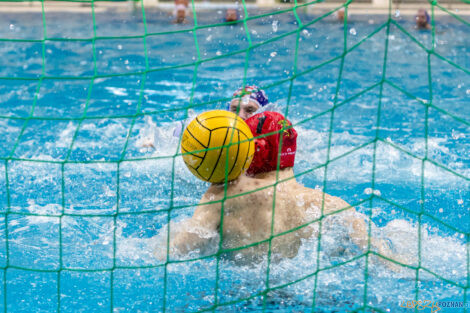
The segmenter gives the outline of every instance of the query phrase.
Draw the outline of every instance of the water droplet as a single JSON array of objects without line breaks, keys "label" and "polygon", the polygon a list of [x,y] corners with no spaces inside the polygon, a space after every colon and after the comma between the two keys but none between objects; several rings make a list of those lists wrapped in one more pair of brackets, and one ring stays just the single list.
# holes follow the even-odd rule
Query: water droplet
[{"label": "water droplet", "polygon": [[211,41],[212,39],[212,35],[210,35],[206,37],[206,41]]},{"label": "water droplet", "polygon": [[222,52],[220,51],[216,51],[216,55],[218,56],[222,55]]},{"label": "water droplet", "polygon": [[120,45],[117,46],[118,50],[122,50],[123,46],[122,48],[122,45],[118,44]]},{"label": "water droplet", "polygon": [[277,54],[277,52],[273,51],[275,52],[271,52],[270,55],[272,58],[276,56]]},{"label": "water droplet", "polygon": [[439,211],[441,213],[443,213],[444,209],[443,211],[443,208],[440,208]]},{"label": "water droplet", "polygon": [[276,19],[274,22],[273,20],[272,26],[273,32],[277,32],[278,28],[278,22]]},{"label": "water droplet", "polygon": [[310,37],[311,34],[310,33],[307,29],[304,29],[302,32],[303,34],[309,37]]},{"label": "water droplet", "polygon": [[14,24],[10,24],[9,27],[10,30],[14,30],[15,29],[15,25]]},{"label": "water droplet", "polygon": [[460,205],[464,204],[463,203],[463,200],[461,199],[460,199],[456,202]]},{"label": "water droplet", "polygon": [[395,17],[399,17],[400,16],[400,12],[401,11],[397,10],[395,12]]},{"label": "water droplet", "polygon": [[351,28],[350,30],[350,34],[355,35],[358,33],[356,31],[355,28]]},{"label": "water droplet", "polygon": [[126,60],[125,59],[124,64],[128,65],[126,64],[129,64],[129,60]]},{"label": "water droplet", "polygon": [[470,95],[470,89],[467,89],[466,92],[467,95]]}]

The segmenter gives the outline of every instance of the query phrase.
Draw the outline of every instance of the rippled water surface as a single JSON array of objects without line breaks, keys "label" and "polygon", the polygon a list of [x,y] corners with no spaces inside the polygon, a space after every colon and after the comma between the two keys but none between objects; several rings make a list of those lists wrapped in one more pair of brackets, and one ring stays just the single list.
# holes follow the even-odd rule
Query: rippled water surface
[{"label": "rippled water surface", "polygon": [[[140,11],[102,13],[85,6],[82,13],[50,13],[46,2],[44,25],[41,13],[0,14],[0,38],[11,39],[0,41],[0,135],[0,265],[7,270],[0,272],[0,305],[12,312],[110,312],[161,312],[200,311],[221,303],[216,312],[306,312],[346,312],[368,305],[387,312],[409,312],[399,306],[400,301],[418,299],[463,301],[468,278],[469,186],[470,47],[468,26],[451,17],[437,17],[434,46],[432,32],[414,30],[411,17],[394,16],[387,35],[387,16],[351,16],[346,29],[331,16],[311,24],[319,15],[285,13],[249,20],[244,24],[209,26],[194,30],[194,19],[183,25],[172,25],[168,13],[146,10],[146,24]],[[372,235],[386,238],[395,252],[410,254],[409,266],[396,273],[371,257],[368,264],[364,256],[333,229],[324,229],[319,255],[317,237],[304,241],[297,257],[270,266],[267,280],[267,262],[252,266],[238,266],[217,257],[165,265],[152,254],[155,244],[164,242],[168,220],[178,221],[190,215],[208,185],[193,177],[177,154],[179,138],[173,136],[174,130],[198,113],[212,109],[226,109],[227,99],[244,81],[264,86],[272,104],[267,109],[285,112],[299,133],[295,170],[301,183],[312,188],[324,188],[328,193],[342,198],[373,219]],[[223,10],[196,13],[198,27],[222,22]],[[349,252],[342,255],[333,254],[339,244]],[[297,32],[300,22],[306,27]],[[249,11],[251,17],[260,11]],[[425,49],[434,49],[430,56]]]}]

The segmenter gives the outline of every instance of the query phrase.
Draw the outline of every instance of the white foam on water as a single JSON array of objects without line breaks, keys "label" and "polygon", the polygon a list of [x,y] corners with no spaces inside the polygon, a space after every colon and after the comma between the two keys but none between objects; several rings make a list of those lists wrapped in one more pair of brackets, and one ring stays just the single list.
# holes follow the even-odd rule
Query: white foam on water
[{"label": "white foam on water", "polygon": [[[421,177],[421,160],[408,156],[403,152],[387,144],[379,143],[376,152],[376,170],[381,171],[382,175],[387,177],[387,182],[391,184],[400,184],[410,178],[412,182]],[[296,157],[296,164],[302,164],[302,167],[295,167],[298,172],[306,170],[306,166],[325,164],[328,141],[328,133],[300,127],[296,127],[298,134],[298,145]],[[342,162],[334,161],[334,169],[341,179],[353,183],[359,179],[371,180],[370,171],[373,152],[373,145],[371,144],[345,157],[346,161]],[[343,155],[358,146],[371,140],[372,138],[360,135],[353,135],[348,132],[334,133],[331,137],[343,143],[331,145],[332,157]],[[443,171],[434,166],[426,166],[426,182],[443,186],[461,181],[459,177],[450,173],[443,175]],[[429,138],[428,144],[431,151],[447,156],[449,160],[462,157],[445,147],[447,140],[443,138]],[[443,165],[449,167],[466,176],[470,176],[470,168],[463,162],[449,162]],[[419,156],[418,152],[424,150],[424,139],[410,138],[411,152]],[[406,171],[409,175],[403,176]]]}]

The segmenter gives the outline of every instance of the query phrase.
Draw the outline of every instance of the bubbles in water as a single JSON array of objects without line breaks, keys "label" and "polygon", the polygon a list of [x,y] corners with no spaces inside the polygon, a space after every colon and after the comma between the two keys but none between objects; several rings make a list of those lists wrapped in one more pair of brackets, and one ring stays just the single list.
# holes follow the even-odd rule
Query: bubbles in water
[{"label": "bubbles in water", "polygon": [[303,34],[309,37],[311,36],[310,32],[306,29],[305,28],[302,32]]},{"label": "bubbles in water", "polygon": [[350,30],[350,34],[355,35],[358,33],[356,31],[355,28],[351,28]]},{"label": "bubbles in water", "polygon": [[9,27],[10,30],[14,30],[15,29],[15,25],[14,24],[10,24]]},{"label": "bubbles in water", "polygon": [[464,133],[461,133],[457,131],[454,129],[452,129],[451,135],[454,140],[456,140],[461,138],[465,138],[466,137]]},{"label": "bubbles in water", "polygon": [[399,17],[400,15],[400,10],[396,10],[395,13],[395,17]]},{"label": "bubbles in water", "polygon": [[470,89],[467,89],[466,92],[467,95],[470,95]]},{"label": "bubbles in water", "polygon": [[278,22],[276,19],[274,22],[273,20],[272,26],[273,32],[277,32],[278,30]]},{"label": "bubbles in water", "polygon": [[120,50],[122,50],[123,46],[122,48],[122,45],[118,44],[120,45],[117,45],[117,49]]},{"label": "bubbles in water", "polygon": [[208,42],[212,40],[212,35],[210,35],[206,37],[206,41],[208,41]]},{"label": "bubbles in water", "polygon": [[373,194],[377,196],[381,196],[381,194],[380,190],[374,190],[371,188],[366,188],[364,191],[364,193],[368,195]]},{"label": "bubbles in water", "polygon": [[222,55],[222,52],[220,51],[216,51],[216,55],[218,56]]},{"label": "bubbles in water", "polygon": [[456,202],[460,205],[464,204],[463,203],[463,200],[461,199],[460,199]]},{"label": "bubbles in water", "polygon": [[277,54],[277,52],[273,51],[275,52],[271,52],[270,55],[273,59]]}]

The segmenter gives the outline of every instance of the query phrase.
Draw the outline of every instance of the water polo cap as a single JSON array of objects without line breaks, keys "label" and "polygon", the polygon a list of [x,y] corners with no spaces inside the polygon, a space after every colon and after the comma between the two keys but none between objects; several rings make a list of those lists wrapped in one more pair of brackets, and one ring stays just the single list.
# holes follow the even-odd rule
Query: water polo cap
[{"label": "water polo cap", "polygon": [[[240,99],[240,96],[243,102],[246,97],[255,102],[260,106],[258,107],[263,107],[269,103],[268,99],[264,91],[258,87],[254,85],[249,86],[247,85],[236,90],[233,95],[234,99]],[[230,109],[230,105],[229,103],[229,107]]]},{"label": "water polo cap", "polygon": [[175,6],[175,10],[176,12],[179,11],[185,11],[185,12],[187,11],[187,7],[186,6],[182,4],[179,4]]},{"label": "water polo cap", "polygon": [[265,111],[252,116],[245,121],[250,128],[254,137],[273,132],[278,132],[266,137],[255,139],[255,153],[251,164],[246,174],[253,175],[260,173],[272,171],[277,169],[277,165],[280,141],[280,136],[282,133],[282,145],[280,159],[280,169],[288,167],[293,167],[295,159],[297,133],[294,128],[289,127],[293,125],[283,115],[276,112]]},{"label": "water polo cap", "polygon": [[430,16],[426,10],[424,10],[425,15],[426,17],[427,23],[430,23],[430,18],[431,20]]}]

